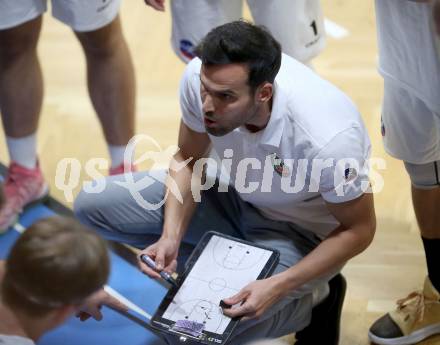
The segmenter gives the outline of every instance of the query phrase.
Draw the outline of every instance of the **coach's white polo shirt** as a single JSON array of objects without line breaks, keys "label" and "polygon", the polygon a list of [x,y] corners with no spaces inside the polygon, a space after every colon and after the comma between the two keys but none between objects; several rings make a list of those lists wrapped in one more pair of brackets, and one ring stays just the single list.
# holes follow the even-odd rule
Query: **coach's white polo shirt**
[{"label": "coach's white polo shirt", "polygon": [[[370,142],[361,118],[351,100],[338,89],[295,60],[283,54],[281,68],[276,78],[274,89],[274,98],[270,119],[265,129],[254,134],[241,127],[221,137],[209,135],[214,149],[223,161],[223,165],[229,174],[230,183],[244,200],[252,204],[266,216],[272,219],[291,222],[311,231],[324,238],[339,225],[338,221],[332,216],[325,205],[325,201],[332,203],[341,203],[358,198],[368,187],[368,168],[366,164],[370,151]],[[187,67],[181,83],[181,109],[184,123],[194,131],[205,132],[200,91],[200,59],[194,59]],[[319,166],[323,166],[326,159],[329,166],[320,171]]]}]

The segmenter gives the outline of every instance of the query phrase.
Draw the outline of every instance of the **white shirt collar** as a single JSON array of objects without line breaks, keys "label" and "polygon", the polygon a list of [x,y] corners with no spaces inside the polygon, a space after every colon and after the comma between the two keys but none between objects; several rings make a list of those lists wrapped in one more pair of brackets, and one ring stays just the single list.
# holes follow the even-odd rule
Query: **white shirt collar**
[{"label": "white shirt collar", "polygon": [[283,114],[287,111],[287,107],[286,102],[287,98],[275,80],[274,85],[274,92],[273,99],[272,108],[269,120],[266,127],[260,131],[253,133],[248,131],[244,126],[236,128],[234,131],[238,131],[247,136],[252,136],[254,140],[258,142],[258,145],[267,146],[273,148],[277,148],[281,145],[281,140],[284,128],[284,118]]},{"label": "white shirt collar", "polygon": [[269,121],[267,125],[264,129],[260,141],[260,145],[273,147],[277,148],[281,145],[281,140],[285,124],[283,115],[287,110],[286,102],[286,98],[276,81],[274,83],[274,93],[273,98],[272,109]]}]

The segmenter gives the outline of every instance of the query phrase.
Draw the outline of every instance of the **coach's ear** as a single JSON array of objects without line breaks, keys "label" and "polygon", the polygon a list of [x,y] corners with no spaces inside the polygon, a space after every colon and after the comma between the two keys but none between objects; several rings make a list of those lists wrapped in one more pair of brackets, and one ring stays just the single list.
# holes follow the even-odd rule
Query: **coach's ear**
[{"label": "coach's ear", "polygon": [[268,102],[272,99],[273,93],[273,84],[268,82],[264,82],[257,88],[256,97],[256,101],[259,103],[263,103]]}]

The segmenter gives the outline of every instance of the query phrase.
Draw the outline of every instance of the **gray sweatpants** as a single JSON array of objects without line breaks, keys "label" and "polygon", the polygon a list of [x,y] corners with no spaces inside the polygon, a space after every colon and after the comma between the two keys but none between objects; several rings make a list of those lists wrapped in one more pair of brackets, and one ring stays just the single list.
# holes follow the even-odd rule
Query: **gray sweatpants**
[{"label": "gray sweatpants", "polygon": [[[294,265],[317,246],[321,242],[312,232],[302,229],[291,223],[267,219],[254,207],[240,198],[231,186],[227,192],[218,192],[218,183],[212,188],[202,193],[202,197],[188,228],[179,253],[179,266],[183,257],[188,255],[205,232],[212,230],[278,249],[280,253],[280,261],[275,273],[283,271]],[[162,232],[163,218],[163,206],[153,210],[151,205],[159,205],[165,198],[164,187],[165,171],[133,173],[133,180],[146,188],[138,192],[136,188],[130,189],[119,184],[125,181],[124,175],[115,176],[106,178],[106,189],[98,194],[87,193],[83,190],[77,197],[74,207],[77,216],[81,222],[93,228],[105,238],[143,248],[156,241]],[[310,322],[312,306],[312,292],[323,286],[337,271],[327,276],[309,283],[296,290],[269,309],[260,319],[241,322],[234,333],[230,344],[243,344],[254,339],[279,337],[302,329]]]}]

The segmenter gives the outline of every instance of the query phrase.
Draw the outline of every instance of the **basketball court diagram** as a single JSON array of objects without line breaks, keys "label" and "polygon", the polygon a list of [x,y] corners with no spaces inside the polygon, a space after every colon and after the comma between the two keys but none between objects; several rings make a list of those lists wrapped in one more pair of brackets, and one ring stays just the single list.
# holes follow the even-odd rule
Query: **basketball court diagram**
[{"label": "basketball court diagram", "polygon": [[184,320],[194,321],[205,325],[205,330],[213,333],[222,334],[229,324],[230,318],[223,315],[222,310],[219,306],[221,300],[234,295],[242,288],[257,278],[267,263],[272,253],[271,251],[249,245],[214,235],[209,241],[197,260],[171,303],[166,310],[162,317],[173,321]]}]

